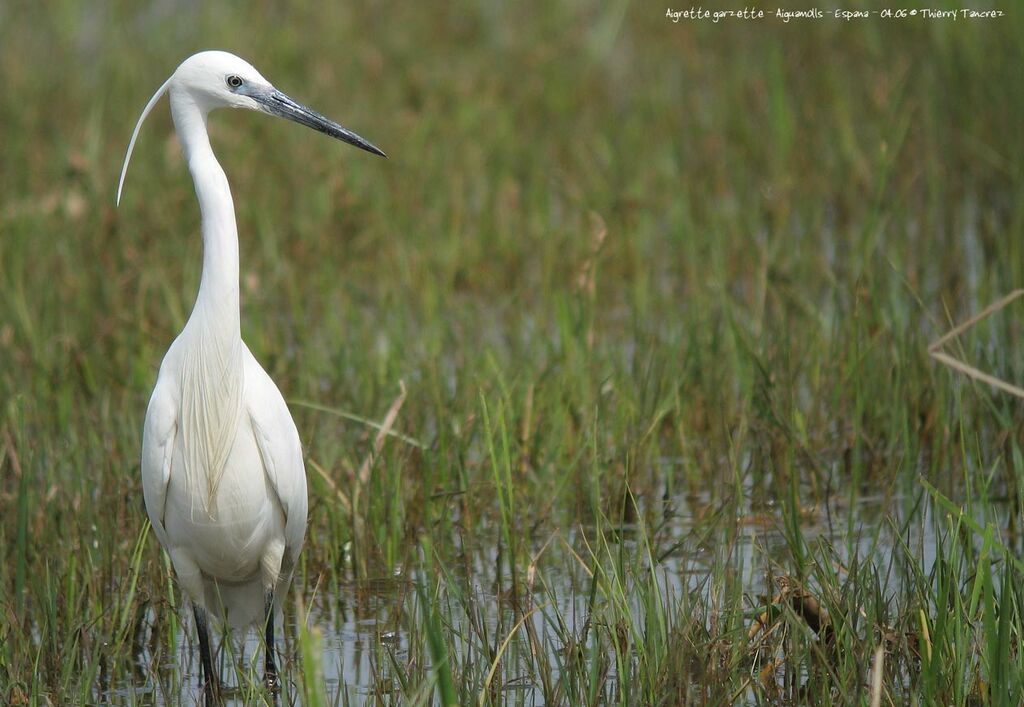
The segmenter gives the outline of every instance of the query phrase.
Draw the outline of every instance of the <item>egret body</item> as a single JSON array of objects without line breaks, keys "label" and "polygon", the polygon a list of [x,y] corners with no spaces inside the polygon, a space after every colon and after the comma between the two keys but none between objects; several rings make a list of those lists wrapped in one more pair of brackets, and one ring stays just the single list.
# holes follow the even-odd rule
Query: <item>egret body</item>
[{"label": "egret body", "polygon": [[155,533],[168,553],[181,586],[193,605],[200,645],[206,703],[212,705],[218,685],[213,672],[208,631],[208,616],[223,617],[235,628],[262,621],[266,634],[265,679],[272,689],[278,682],[274,651],[274,610],[285,594],[303,543],[307,516],[306,480],[299,435],[280,391],[243,343],[240,332],[238,239],[232,197],[226,177],[211,148],[207,131],[207,115],[217,107],[247,108],[292,120],[379,155],[385,154],[368,142],[279,92],[246,61],[226,52],[206,51],[186,59],[146,105],[131,138],[118,187],[118,202],[133,148],[144,119],[165,92],[169,95],[172,117],[194,184],[200,208],[203,251],[201,282],[192,314],[164,357],[146,415],[141,464],[145,505]]}]

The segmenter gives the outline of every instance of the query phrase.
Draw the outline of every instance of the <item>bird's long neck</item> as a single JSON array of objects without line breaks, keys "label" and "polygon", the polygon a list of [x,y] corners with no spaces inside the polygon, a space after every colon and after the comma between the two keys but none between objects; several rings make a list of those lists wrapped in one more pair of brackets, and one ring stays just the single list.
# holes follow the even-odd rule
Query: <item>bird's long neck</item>
[{"label": "bird's long neck", "polygon": [[188,94],[176,95],[172,89],[171,98],[172,115],[194,183],[200,207],[203,244],[203,265],[199,290],[194,308],[180,339],[182,346],[181,387],[182,391],[180,417],[185,457],[186,482],[203,502],[203,510],[212,518],[216,512],[218,487],[236,435],[241,414],[244,383],[243,346],[240,333],[238,237],[232,199],[227,179],[210,146],[206,125],[206,113]]},{"label": "bird's long neck", "polygon": [[237,229],[232,197],[227,179],[211,148],[206,125],[206,112],[186,97],[175,100],[177,96],[172,95],[171,106],[175,124],[193,180],[200,208],[203,243],[203,263],[201,281],[192,319],[201,315],[203,322],[220,334],[240,339],[239,280],[239,255]]}]

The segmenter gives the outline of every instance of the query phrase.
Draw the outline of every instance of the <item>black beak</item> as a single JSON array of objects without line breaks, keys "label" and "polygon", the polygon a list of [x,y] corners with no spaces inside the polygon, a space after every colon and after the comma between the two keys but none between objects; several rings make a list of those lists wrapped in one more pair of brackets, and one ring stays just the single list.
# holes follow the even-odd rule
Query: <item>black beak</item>
[{"label": "black beak", "polygon": [[285,94],[272,87],[260,88],[244,92],[256,101],[266,113],[288,119],[316,130],[372,153],[387,158],[384,152],[368,141],[315,111],[298,103]]}]

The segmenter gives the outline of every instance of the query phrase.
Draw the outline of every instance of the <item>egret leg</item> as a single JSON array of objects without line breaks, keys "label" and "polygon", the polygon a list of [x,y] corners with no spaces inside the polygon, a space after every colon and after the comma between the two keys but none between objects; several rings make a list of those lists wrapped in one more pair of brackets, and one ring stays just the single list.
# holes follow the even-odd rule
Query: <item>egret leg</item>
[{"label": "egret leg", "polygon": [[197,605],[193,605],[194,613],[200,647],[200,653],[202,668],[201,685],[206,707],[215,707],[217,701],[218,681],[213,672],[206,610]]},{"label": "egret leg", "polygon": [[265,602],[265,675],[264,680],[268,689],[275,692],[279,687],[279,677],[274,655],[275,649],[274,624],[274,597],[273,590],[269,590],[266,595]]}]

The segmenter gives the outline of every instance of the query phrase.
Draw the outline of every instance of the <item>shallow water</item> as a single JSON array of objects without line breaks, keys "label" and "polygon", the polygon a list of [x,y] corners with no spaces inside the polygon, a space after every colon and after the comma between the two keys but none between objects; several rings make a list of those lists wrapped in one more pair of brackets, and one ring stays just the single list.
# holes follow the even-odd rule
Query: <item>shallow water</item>
[{"label": "shallow water", "polygon": [[[454,580],[466,597],[464,604],[449,595],[437,612],[452,625],[454,635],[506,636],[524,610],[537,609],[528,618],[541,645],[550,652],[552,676],[557,678],[558,662],[553,654],[563,646],[565,631],[577,636],[590,615],[590,577],[578,557],[587,557],[594,545],[594,528],[578,527],[541,532],[535,542],[536,568],[530,592],[520,598],[520,612],[510,603],[496,541],[465,548],[461,563],[448,569],[459,574]],[[306,625],[319,631],[322,642],[322,663],[329,704],[397,703],[405,698],[393,667],[423,658],[410,654],[409,626],[418,626],[415,582],[431,580],[398,570],[391,576],[344,583],[335,591],[309,591]],[[781,512],[770,506],[747,511],[734,519],[727,518],[704,497],[679,497],[663,502],[661,526],[647,535],[658,541],[653,573],[666,604],[672,606],[688,595],[699,606],[715,606],[715,593],[723,590],[713,580],[726,567],[739,582],[751,606],[772,592],[771,577],[792,563],[791,547],[784,534]],[[936,560],[933,508],[926,498],[861,497],[852,509],[839,500],[826,509],[807,509],[801,516],[801,532],[808,547],[820,542],[830,547],[839,574],[853,559],[873,561],[884,593],[898,597],[908,579],[898,558],[905,543],[927,576]],[[175,663],[155,668],[148,646],[138,653],[139,682],[96,696],[102,701],[120,704],[198,704],[198,656],[189,622],[178,631]],[[500,675],[506,699],[513,704],[544,705],[542,685],[532,676],[526,631],[519,631],[505,654]],[[254,631],[244,641],[244,659],[233,662],[220,657],[225,684],[237,684],[239,674],[259,679],[263,648]],[[609,533],[609,547],[623,549],[628,557],[648,550],[638,526],[626,524]],[[296,669],[296,612],[291,610],[281,646],[283,678]],[[303,704],[299,688],[286,683],[279,704]],[[456,639],[456,655],[472,655],[472,641]],[[631,597],[631,611],[639,622],[643,610],[640,599]],[[229,696],[226,705],[246,705],[246,695]],[[157,670],[160,680],[145,679]],[[150,646],[149,635],[139,645]]]}]

